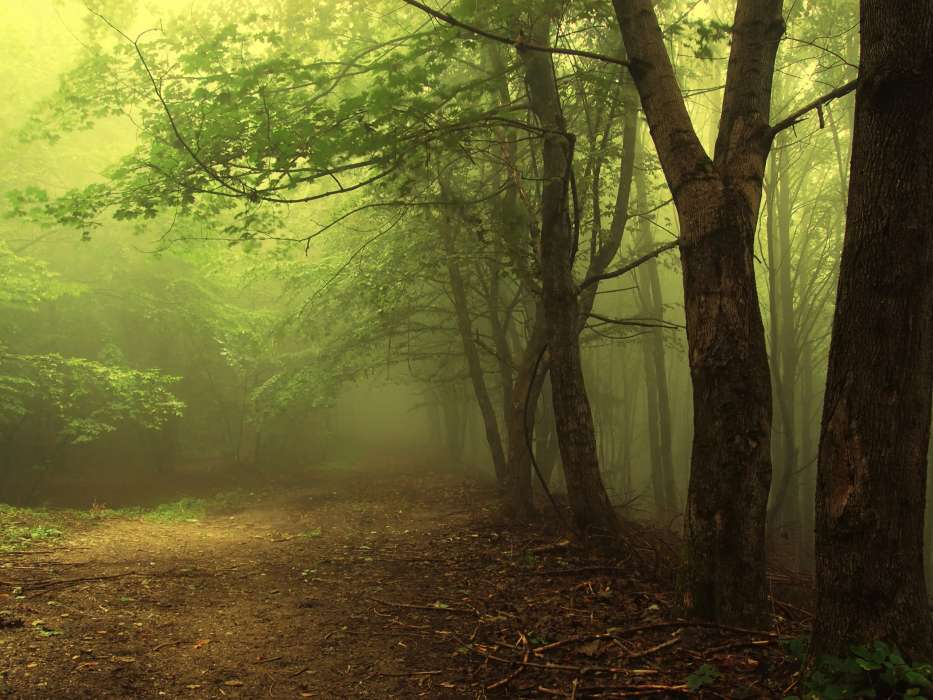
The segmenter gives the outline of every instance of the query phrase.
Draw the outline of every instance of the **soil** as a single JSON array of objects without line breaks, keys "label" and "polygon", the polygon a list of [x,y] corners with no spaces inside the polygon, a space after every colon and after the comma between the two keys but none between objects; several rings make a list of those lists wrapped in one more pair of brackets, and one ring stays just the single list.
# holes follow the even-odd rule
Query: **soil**
[{"label": "soil", "polygon": [[[464,475],[401,467],[317,472],[257,493],[237,508],[191,522],[161,522],[124,518],[89,524],[51,548],[0,556],[0,696],[19,698],[286,698],[681,697],[779,697],[793,684],[796,665],[780,650],[779,637],[797,637],[808,614],[797,606],[777,604],[774,630],[738,630],[691,624],[673,617],[673,568],[678,544],[666,531],[631,524],[622,543],[603,555],[575,542],[553,524],[517,527],[499,519],[494,491],[487,484]],[[687,684],[705,667],[708,682],[694,693]]]}]

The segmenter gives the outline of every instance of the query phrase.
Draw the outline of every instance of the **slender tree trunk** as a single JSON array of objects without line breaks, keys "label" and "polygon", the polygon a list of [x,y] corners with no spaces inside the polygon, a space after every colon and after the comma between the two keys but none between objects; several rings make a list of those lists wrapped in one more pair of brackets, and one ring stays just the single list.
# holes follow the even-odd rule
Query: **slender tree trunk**
[{"label": "slender tree trunk", "polygon": [[528,446],[533,443],[534,422],[531,418],[539,400],[545,372],[542,366],[545,361],[542,356],[545,346],[545,332],[541,309],[537,308],[534,326],[515,374],[515,383],[511,393],[512,401],[506,424],[508,435],[508,455],[505,485],[508,513],[517,519],[525,520],[534,515],[530,450]]},{"label": "slender tree trunk", "polygon": [[539,438],[537,443],[536,456],[545,483],[550,483],[551,477],[558,462],[559,452],[549,378],[545,377],[542,389],[542,394],[544,398],[542,402],[542,410],[537,431]]},{"label": "slender tree trunk", "polygon": [[772,138],[769,117],[774,60],[784,26],[781,0],[738,0],[722,112],[713,160],[706,154],[687,113],[651,0],[614,0],[634,79],[679,216],[683,240],[681,251],[690,371],[693,384],[694,432],[686,518],[686,559],[683,572],[681,604],[687,614],[724,622],[756,623],[767,615],[765,526],[770,479],[771,381],[755,278],[753,248],[764,168]]},{"label": "slender tree trunk", "polygon": [[849,200],[823,412],[818,471],[816,563],[818,597],[813,649],[818,653],[844,653],[848,645],[878,639],[897,644],[908,655],[926,660],[933,658],[933,632],[923,571],[923,522],[933,380],[933,5],[927,0],[907,0],[898,3],[862,0],[860,83],[857,90]]},{"label": "slender tree trunk", "polygon": [[801,502],[809,505],[801,508],[802,530],[801,544],[800,569],[811,571],[814,563],[814,533],[815,525],[813,505],[815,501],[814,465],[816,460],[817,447],[814,428],[817,420],[818,407],[815,403],[816,393],[814,386],[814,370],[813,343],[812,339],[805,339],[801,351],[800,410],[800,443],[801,464],[806,465],[805,476],[801,478]]},{"label": "slender tree trunk", "polygon": [[501,278],[500,261],[495,256],[489,267],[490,280],[487,298],[487,313],[490,324],[490,330],[494,345],[501,387],[503,416],[507,415],[512,404],[513,374],[511,351],[508,341],[508,330],[509,318],[502,315]]},{"label": "slender tree trunk", "polygon": [[489,447],[498,484],[502,489],[506,480],[506,461],[497,419],[486,383],[484,371],[474,339],[466,288],[458,264],[453,238],[453,232],[448,228],[449,222],[444,221],[441,226],[441,237],[446,253],[446,263],[459,334],[462,342],[471,382],[482,417],[487,443]]},{"label": "slender tree trunk", "polygon": [[[677,510],[677,501],[673,462],[670,402],[665,349],[662,329],[656,329],[645,338],[642,345],[647,404],[647,418],[649,426],[649,443],[651,458],[651,476],[656,508],[659,514],[669,515]],[[660,320],[663,315],[663,301],[657,260],[652,260],[639,267],[637,274],[641,314],[646,317]],[[639,223],[637,245],[638,250],[650,250],[655,244],[650,228],[651,222],[643,216]],[[647,211],[648,205],[643,172],[636,180],[636,193],[637,206],[640,211]]]},{"label": "slender tree trunk", "polygon": [[[542,214],[540,263],[543,289],[542,298],[546,329],[554,411],[568,495],[576,526],[582,531],[618,532],[618,521],[600,475],[593,417],[585,387],[579,343],[580,307],[572,274],[572,265],[575,248],[575,232],[571,224],[568,192],[572,170],[574,139],[567,129],[563,116],[551,57],[540,51],[521,53],[525,67],[531,107],[543,130],[543,155]],[[533,34],[548,41],[548,26]]]},{"label": "slender tree trunk", "polygon": [[791,224],[791,195],[787,171],[783,166],[783,152],[779,151],[773,155],[770,165],[769,190],[767,204],[767,220],[769,291],[772,372],[780,422],[780,438],[775,446],[776,463],[780,465],[778,484],[773,491],[769,516],[769,526],[773,531],[780,522],[785,537],[791,538],[795,556],[799,556],[800,544],[800,516],[798,462],[796,399],[798,357],[796,312],[794,306],[795,292],[792,273]]}]

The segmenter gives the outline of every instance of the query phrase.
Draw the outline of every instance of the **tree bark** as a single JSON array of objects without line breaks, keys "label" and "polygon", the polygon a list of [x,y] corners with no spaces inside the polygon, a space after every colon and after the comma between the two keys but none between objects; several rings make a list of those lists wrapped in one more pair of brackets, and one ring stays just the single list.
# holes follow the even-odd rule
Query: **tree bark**
[{"label": "tree bark", "polygon": [[[677,501],[673,462],[670,404],[665,348],[662,329],[654,329],[642,342],[642,348],[646,395],[647,418],[649,429],[649,449],[651,456],[651,478],[656,510],[659,515],[669,515],[677,511]],[[639,302],[642,315],[648,318],[662,319],[663,313],[663,301],[657,259],[646,262],[637,272]],[[637,250],[651,250],[656,244],[650,231],[650,221],[643,217],[639,222],[637,244]],[[636,181],[636,192],[637,206],[640,211],[647,211],[648,203],[643,172]]]},{"label": "tree bark", "polygon": [[898,3],[862,0],[860,82],[857,89],[848,209],[822,419],[818,469],[816,564],[818,599],[813,641],[815,653],[846,653],[848,645],[881,639],[897,645],[912,658],[933,658],[933,632],[923,572],[923,519],[933,383],[933,162],[933,7],[928,0],[907,0]]},{"label": "tree bark", "polygon": [[779,438],[774,450],[776,464],[780,465],[778,483],[772,493],[768,524],[770,531],[781,529],[785,538],[793,537],[794,556],[799,559],[800,549],[800,514],[798,460],[796,401],[799,352],[792,263],[791,230],[792,205],[788,170],[784,166],[784,151],[775,152],[770,162],[767,205],[768,275],[772,374],[780,427]]},{"label": "tree bark", "polygon": [[755,623],[767,615],[765,524],[770,478],[771,383],[755,278],[753,248],[765,164],[772,140],[769,117],[774,60],[784,26],[781,0],[738,0],[722,112],[713,160],[706,154],[687,113],[651,0],[613,0],[635,81],[658,154],[678,211],[684,243],[681,247],[689,360],[693,385],[694,433],[686,519],[686,559],[683,574],[682,606],[687,614],[732,623]]},{"label": "tree bark", "polygon": [[[593,418],[585,387],[579,343],[580,323],[580,306],[571,270],[576,246],[569,208],[569,189],[573,161],[574,139],[567,129],[562,113],[551,56],[537,51],[522,51],[521,55],[525,68],[531,107],[542,129],[542,218],[540,249],[540,263],[542,282],[542,300],[546,328],[554,411],[569,501],[577,528],[584,532],[596,531],[615,534],[618,530],[618,520],[601,479]],[[548,29],[545,23],[533,35],[547,39]]]},{"label": "tree bark", "polygon": [[515,383],[511,392],[511,404],[507,419],[508,455],[506,474],[506,507],[509,515],[519,520],[527,520],[534,515],[531,456],[528,446],[533,440],[534,423],[531,417],[539,400],[545,374],[538,360],[545,348],[545,330],[539,303],[535,316],[532,333],[527,342],[515,375]]},{"label": "tree bark", "polygon": [[484,371],[474,337],[466,289],[457,261],[452,231],[448,227],[450,222],[444,221],[441,227],[441,238],[445,248],[447,269],[458,328],[462,343],[472,386],[482,416],[486,439],[488,444],[496,476],[500,489],[504,487],[506,478],[506,461],[497,419],[486,383]]}]

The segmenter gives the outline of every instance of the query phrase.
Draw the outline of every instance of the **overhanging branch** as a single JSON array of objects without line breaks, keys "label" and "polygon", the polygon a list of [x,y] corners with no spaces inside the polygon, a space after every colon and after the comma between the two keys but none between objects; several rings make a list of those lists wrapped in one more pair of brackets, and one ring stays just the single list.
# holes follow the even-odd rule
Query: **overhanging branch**
[{"label": "overhanging branch", "polygon": [[579,289],[581,291],[586,288],[603,280],[615,278],[623,275],[665,252],[672,249],[680,246],[682,240],[678,239],[667,243],[643,255],[622,267],[610,272],[591,276],[581,283]]},{"label": "overhanging branch", "polygon": [[433,17],[450,25],[491,40],[511,46],[518,50],[528,50],[546,53],[576,56],[600,61],[626,67],[630,65],[628,61],[590,51],[544,46],[528,42],[520,35],[515,38],[503,36],[466,23],[448,14],[432,8],[416,0],[402,0],[407,4],[420,10]]},{"label": "overhanging branch", "polygon": [[833,90],[816,99],[792,113],[771,127],[771,135],[775,136],[782,131],[797,124],[806,115],[811,111],[816,110],[820,111],[824,105],[834,100],[844,96],[855,90],[858,84],[858,77],[840,87]]}]

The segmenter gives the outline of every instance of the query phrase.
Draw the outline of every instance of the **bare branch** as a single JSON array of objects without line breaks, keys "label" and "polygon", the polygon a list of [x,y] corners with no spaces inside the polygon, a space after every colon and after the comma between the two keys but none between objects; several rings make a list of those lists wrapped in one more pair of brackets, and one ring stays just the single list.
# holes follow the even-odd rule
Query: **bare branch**
[{"label": "bare branch", "polygon": [[407,4],[419,9],[429,15],[450,25],[491,40],[511,46],[518,50],[527,50],[588,58],[625,67],[629,66],[629,62],[625,60],[590,51],[544,46],[528,42],[521,37],[511,38],[493,33],[466,23],[457,19],[451,15],[434,9],[416,0],[402,0]]},{"label": "bare branch", "polygon": [[603,280],[615,278],[625,274],[665,252],[681,245],[681,240],[677,239],[661,246],[643,255],[622,267],[610,272],[591,276],[582,282],[579,288],[581,291],[590,286]]},{"label": "bare branch", "polygon": [[840,87],[833,90],[816,99],[792,113],[771,127],[771,134],[774,136],[786,129],[793,126],[802,120],[805,115],[811,111],[816,110],[820,111],[824,105],[834,100],[844,96],[855,90],[858,84],[858,77]]}]

